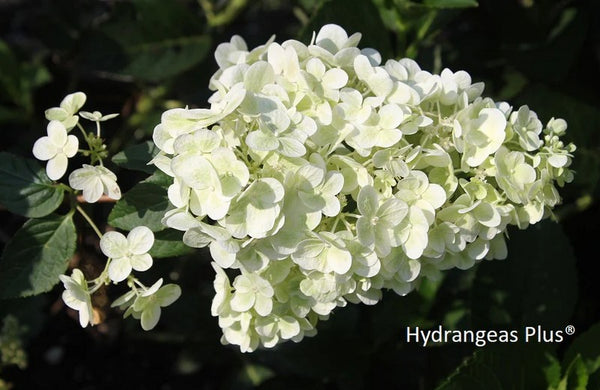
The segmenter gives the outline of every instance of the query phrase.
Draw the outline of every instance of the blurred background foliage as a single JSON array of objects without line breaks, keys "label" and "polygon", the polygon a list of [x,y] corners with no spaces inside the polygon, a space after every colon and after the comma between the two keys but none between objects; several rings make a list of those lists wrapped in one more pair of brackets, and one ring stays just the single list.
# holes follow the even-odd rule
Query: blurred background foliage
[{"label": "blurred background foliage", "polygon": [[[326,23],[339,23],[349,32],[362,31],[361,47],[375,47],[386,58],[412,57],[427,71],[467,69],[475,81],[485,81],[487,95],[514,105],[528,104],[544,123],[553,116],[565,118],[569,124],[567,139],[578,145],[574,162],[576,181],[560,191],[564,201],[553,216],[558,223],[546,221],[525,231],[510,230],[509,259],[484,263],[468,271],[450,270],[439,283],[426,283],[405,298],[389,293],[376,307],[352,306],[336,310],[329,321],[321,323],[317,337],[246,355],[219,343],[220,329],[210,314],[213,273],[207,251],[196,251],[176,259],[163,259],[146,276],[150,281],[165,274],[183,286],[183,297],[164,312],[158,328],[144,333],[135,321],[125,320],[107,307],[107,296],[117,296],[119,291],[108,290],[95,302],[102,324],[83,330],[60,300],[61,287],[40,296],[0,301],[0,389],[104,389],[108,388],[159,389],[354,389],[382,387],[408,389],[600,389],[600,296],[597,240],[600,234],[600,51],[599,2],[595,0],[217,0],[5,0],[0,2],[0,125],[2,150],[29,157],[33,143],[45,130],[44,109],[57,105],[65,94],[81,89],[89,95],[85,108],[121,114],[104,128],[112,153],[148,140],[164,109],[183,106],[204,107],[210,93],[206,84],[217,67],[212,55],[216,46],[237,33],[245,38],[250,48],[263,43],[274,33],[278,41],[293,38],[309,41],[313,32]],[[406,325],[434,328],[441,324],[448,329],[521,329],[527,325],[542,325],[545,329],[560,330],[574,324],[577,332],[560,343],[491,345],[481,348],[468,344],[438,344],[426,347],[405,342]],[[100,266],[94,235],[79,234],[77,259],[93,270]],[[0,208],[0,246],[4,247],[25,220]],[[149,174],[123,169],[118,172],[121,188],[126,191]],[[112,204],[93,209],[95,221],[106,221]]]}]

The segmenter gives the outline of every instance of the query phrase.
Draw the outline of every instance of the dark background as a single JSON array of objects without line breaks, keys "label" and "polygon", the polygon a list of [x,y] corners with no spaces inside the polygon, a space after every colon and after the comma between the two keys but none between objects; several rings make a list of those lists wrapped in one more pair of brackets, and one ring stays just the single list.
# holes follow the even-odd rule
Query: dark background
[{"label": "dark background", "polygon": [[[317,337],[243,355],[234,347],[220,345],[220,329],[210,313],[213,274],[207,252],[199,251],[181,258],[157,261],[147,279],[168,275],[183,287],[183,297],[165,311],[154,331],[142,332],[137,321],[125,319],[102,302],[104,323],[81,330],[73,312],[66,310],[60,298],[62,285],[44,295],[23,299],[0,301],[0,322],[9,313],[18,318],[23,331],[21,341],[28,360],[24,367],[0,363],[0,389],[9,384],[16,389],[249,389],[357,389],[378,387],[412,389],[544,389],[566,377],[568,388],[600,389],[600,344],[598,269],[600,146],[600,1],[480,0],[478,7],[461,8],[476,1],[462,0],[407,1],[403,0],[248,0],[210,1],[134,0],[128,1],[0,0],[0,149],[31,158],[32,143],[45,132],[44,109],[57,105],[65,94],[81,89],[89,96],[84,109],[121,114],[103,127],[111,153],[149,139],[164,110],[175,107],[206,107],[208,80],[217,67],[212,54],[218,44],[239,33],[252,49],[276,34],[279,42],[293,37],[308,42],[313,30],[333,21],[350,32],[362,32],[361,47],[375,47],[386,58],[414,57],[424,69],[437,72],[444,68],[469,71],[474,81],[486,82],[485,96],[508,101],[516,108],[527,103],[545,124],[551,117],[562,117],[570,124],[565,138],[579,146],[574,158],[575,180],[560,191],[564,201],[549,219],[525,231],[510,230],[509,257],[506,261],[485,262],[468,271],[450,270],[439,284],[429,284],[403,298],[388,292],[376,307],[352,306],[336,309],[330,320],[320,323]],[[441,324],[448,329],[517,329],[538,324],[551,331],[574,325],[577,332],[560,343],[491,345],[479,349],[471,344],[444,344],[425,347],[404,342],[406,326],[436,327]],[[4,246],[25,220],[0,208],[0,246]],[[90,266],[101,264],[92,232],[80,234],[78,256],[87,258]],[[117,176],[124,192],[145,175],[122,169]],[[95,208],[94,220],[104,222],[112,205]],[[110,298],[120,295],[115,289],[105,292]],[[577,353],[586,364],[574,363]]]}]

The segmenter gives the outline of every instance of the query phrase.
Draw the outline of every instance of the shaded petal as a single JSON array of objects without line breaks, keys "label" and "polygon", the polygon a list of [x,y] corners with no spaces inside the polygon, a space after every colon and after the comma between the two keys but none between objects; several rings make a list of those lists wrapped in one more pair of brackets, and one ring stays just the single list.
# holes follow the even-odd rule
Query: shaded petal
[{"label": "shaded petal", "polygon": [[63,148],[63,151],[67,157],[71,158],[72,157],[77,153],[79,142],[77,137],[73,135],[68,135],[67,139],[66,144]]},{"label": "shaded petal", "polygon": [[142,328],[146,331],[153,329],[157,324],[160,318],[161,310],[160,306],[155,304],[151,304],[146,307],[143,311],[141,315],[141,324]]},{"label": "shaded petal", "polygon": [[247,293],[235,292],[232,299],[230,303],[231,308],[236,311],[240,312],[244,312],[250,309],[254,305],[255,301],[255,293]]},{"label": "shaded petal", "polygon": [[181,295],[181,289],[178,285],[174,284],[169,284],[162,287],[156,294],[156,298],[160,305],[160,306],[165,307],[170,305],[178,299]]},{"label": "shaded petal", "polygon": [[108,268],[108,272],[109,278],[115,282],[119,282],[124,280],[131,274],[132,268],[129,257],[121,257],[119,258],[113,258]]},{"label": "shaded petal", "polygon": [[104,234],[100,241],[100,246],[101,250],[107,257],[114,258],[119,258],[123,257],[127,255],[129,245],[127,240],[124,235],[118,232],[113,231],[109,231]]},{"label": "shaded petal", "polygon": [[49,178],[53,180],[57,180],[61,178],[65,173],[67,169],[68,164],[68,160],[65,154],[59,153],[47,162],[46,171]]},{"label": "shaded petal", "polygon": [[101,181],[98,177],[94,177],[89,179],[87,185],[83,187],[83,196],[86,201],[90,203],[96,202],[102,196],[103,192],[103,186]]},{"label": "shaded petal", "polygon": [[149,269],[152,265],[153,261],[152,256],[147,253],[145,253],[141,255],[132,255],[130,258],[130,263],[133,269],[137,271],[145,271]]},{"label": "shaded petal", "polygon": [[58,148],[50,141],[49,137],[45,136],[40,138],[34,143],[33,150],[33,155],[39,160],[45,161],[51,159],[57,154]]},{"label": "shaded petal", "polygon": [[48,123],[47,130],[48,136],[50,140],[55,146],[59,147],[63,147],[67,142],[67,134],[65,126],[61,122],[52,120]]},{"label": "shaded petal", "polygon": [[130,252],[134,254],[139,255],[146,253],[150,250],[153,245],[154,241],[154,236],[152,232],[148,227],[144,226],[138,226],[131,230],[127,237],[128,246]]}]

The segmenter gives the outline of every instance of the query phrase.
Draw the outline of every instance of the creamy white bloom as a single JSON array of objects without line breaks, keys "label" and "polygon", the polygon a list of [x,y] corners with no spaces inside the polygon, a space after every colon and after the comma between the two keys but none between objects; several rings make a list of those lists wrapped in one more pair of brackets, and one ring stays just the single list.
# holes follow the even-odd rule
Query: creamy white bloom
[{"label": "creamy white bloom", "polygon": [[79,118],[76,114],[85,103],[87,98],[83,92],[76,92],[66,96],[61,102],[59,107],[54,107],[47,110],[45,112],[46,119],[50,121],[59,121],[69,131],[77,125]]},{"label": "creamy white bloom", "polygon": [[553,118],[543,130],[535,113],[525,106],[513,113],[511,105],[480,97],[484,83],[474,83],[467,72],[444,69],[439,76],[423,70],[411,59],[385,61],[375,49],[357,47],[361,34],[348,35],[340,26],[329,24],[316,33],[309,45],[291,39],[280,44],[270,41],[250,51],[240,36],[218,46],[215,55],[219,69],[210,79],[210,108],[168,110],[154,130],[153,138],[161,153],[152,162],[173,179],[167,194],[174,208],[166,213],[162,223],[184,232],[183,242],[192,247],[208,247],[213,260],[215,296],[211,310],[223,331],[222,343],[238,345],[243,353],[316,334],[317,322],[348,303],[376,304],[385,288],[406,295],[425,278],[439,279],[442,270],[454,267],[467,269],[481,260],[506,257],[505,232],[509,223],[523,228],[542,219],[561,199],[554,185],[571,181],[574,175],[569,168],[575,148],[560,141],[567,123]]},{"label": "creamy white bloom", "polygon": [[141,293],[135,300],[132,306],[132,314],[134,318],[140,319],[141,326],[143,330],[148,331],[154,328],[159,321],[162,310],[161,308],[169,306],[179,298],[181,294],[181,288],[175,284],[168,284],[161,287],[162,278],[149,289]]},{"label": "creamy white bloom", "polygon": [[93,324],[93,307],[91,302],[91,298],[86,279],[82,272],[78,269],[74,269],[70,277],[65,275],[59,275],[60,280],[62,281],[65,289],[62,294],[62,298],[66,305],[79,312],[79,319],[81,327],[86,327],[89,323]]},{"label": "creamy white bloom", "polygon": [[121,191],[116,181],[117,179],[116,175],[103,166],[94,166],[83,164],[83,167],[75,170],[69,175],[69,185],[76,190],[82,190],[84,199],[89,203],[93,203],[99,200],[102,195],[106,194],[109,198],[117,200],[121,198]]},{"label": "creamy white bloom", "polygon": [[53,120],[48,124],[47,131],[47,136],[42,137],[35,142],[33,148],[33,153],[36,158],[43,161],[48,161],[46,168],[47,173],[49,178],[53,180],[58,180],[65,174],[68,164],[68,158],[73,157],[77,152],[79,144],[78,138],[73,135],[67,135],[67,131],[64,125],[60,121]]},{"label": "creamy white bloom", "polygon": [[122,233],[112,231],[108,232],[103,235],[100,241],[100,247],[103,253],[111,259],[108,269],[108,274],[111,280],[115,282],[119,282],[127,278],[132,270],[141,271],[148,270],[152,265],[152,258],[148,252],[152,247],[154,243],[154,236],[151,230],[144,226],[138,226],[131,230],[126,238]]}]

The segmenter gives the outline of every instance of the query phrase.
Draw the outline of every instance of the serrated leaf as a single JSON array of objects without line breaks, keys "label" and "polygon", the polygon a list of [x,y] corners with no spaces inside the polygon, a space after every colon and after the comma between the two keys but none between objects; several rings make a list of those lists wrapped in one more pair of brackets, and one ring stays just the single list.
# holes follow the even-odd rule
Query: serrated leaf
[{"label": "serrated leaf", "polygon": [[0,203],[4,205],[7,209],[14,213],[33,218],[39,218],[48,215],[58,208],[62,202],[63,198],[63,190],[53,184],[46,174],[44,169],[37,164],[34,160],[26,159],[4,152],[0,152],[0,159]]},{"label": "serrated leaf", "polygon": [[477,7],[478,5],[477,0],[425,0],[423,5],[433,8],[437,8],[441,9],[448,8],[460,8]]},{"label": "serrated leaf", "polygon": [[486,262],[478,268],[472,291],[472,315],[474,324],[484,329],[491,326],[526,326],[534,324],[558,329],[565,326],[570,318],[576,302],[577,290],[577,282],[574,256],[568,239],[558,224],[548,219],[523,231],[510,231],[510,238],[507,242],[508,246],[508,258],[503,261]]},{"label": "serrated leaf", "polygon": [[108,223],[113,226],[125,230],[131,230],[138,226],[146,226],[154,232],[160,231],[167,228],[160,222],[166,212],[173,208],[168,199],[166,186],[168,177],[161,172],[157,172],[146,180],[136,185],[130,190],[116,203],[108,217]]},{"label": "serrated leaf", "polygon": [[154,244],[149,253],[154,258],[161,258],[181,256],[192,253],[194,249],[189,247],[183,243],[183,232],[171,229],[156,232]]},{"label": "serrated leaf", "polygon": [[41,219],[34,219],[27,221],[6,246],[0,260],[0,298],[4,299],[34,295],[49,291],[59,280],[59,275],[63,274],[67,268],[69,259],[73,256],[76,248],[76,230],[72,220],[72,213],[65,216],[52,215]]},{"label": "serrated leaf", "polygon": [[119,166],[127,169],[140,171],[148,173],[152,173],[156,171],[156,167],[153,165],[146,165],[152,158],[158,154],[159,150],[152,141],[147,141],[140,144],[130,146],[126,148],[112,157],[112,162]]}]

